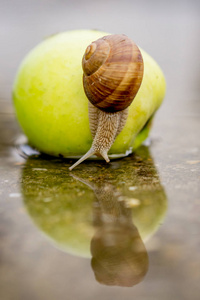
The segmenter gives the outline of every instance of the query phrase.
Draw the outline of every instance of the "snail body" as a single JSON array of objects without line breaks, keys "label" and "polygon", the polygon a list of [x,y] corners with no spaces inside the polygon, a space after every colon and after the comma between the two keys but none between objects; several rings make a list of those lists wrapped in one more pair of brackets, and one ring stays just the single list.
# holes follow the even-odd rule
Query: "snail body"
[{"label": "snail body", "polygon": [[88,46],[82,59],[83,75],[83,82],[84,90],[89,100],[89,116],[90,128],[93,138],[93,142],[90,149],[81,159],[68,169],[71,170],[76,166],[89,157],[93,155],[101,156],[108,162],[110,161],[107,154],[116,138],[123,128],[126,122],[128,115],[128,108],[137,94],[142,82],[144,66],[141,52],[135,43],[125,35],[108,35],[92,43]]},{"label": "snail body", "polygon": [[[105,36],[109,37],[108,33],[92,30],[74,30],[57,34],[46,39],[29,52],[20,65],[14,81],[13,90],[13,100],[16,116],[23,131],[27,138],[30,145],[41,152],[54,156],[59,156],[76,159],[79,158],[90,149],[91,145],[94,141],[100,112],[104,110],[95,107],[88,99],[84,90],[83,81],[83,71],[81,65],[83,55],[88,46],[94,41]],[[126,109],[122,109],[124,115],[117,130],[116,137],[113,133],[114,141],[108,153],[110,159],[118,157],[123,157],[128,155],[139,146],[147,136],[150,129],[145,125],[158,109],[162,102],[165,92],[165,80],[162,72],[160,68],[153,58],[146,53],[143,49],[139,48],[143,61],[144,68],[142,82],[138,92],[132,102]],[[94,110],[97,110],[97,115],[89,112]],[[120,73],[115,70],[112,76]],[[109,114],[116,113],[109,110]],[[125,92],[121,94],[125,96]]]}]

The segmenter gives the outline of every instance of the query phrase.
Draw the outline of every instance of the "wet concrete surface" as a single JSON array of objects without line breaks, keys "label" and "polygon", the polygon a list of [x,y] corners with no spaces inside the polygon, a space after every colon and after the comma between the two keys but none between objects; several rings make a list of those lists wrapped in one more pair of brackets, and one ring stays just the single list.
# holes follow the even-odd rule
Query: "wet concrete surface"
[{"label": "wet concrete surface", "polygon": [[[199,76],[200,22],[199,16],[200,8],[198,1],[174,1],[170,4],[162,1],[108,1],[79,1],[75,2],[63,1],[6,1],[0,0],[0,37],[1,43],[0,70],[0,300],[37,299],[131,299],[194,300],[199,299],[200,263],[200,140],[199,136],[200,124]],[[78,28],[95,28],[113,33],[123,32],[135,40],[158,61],[164,71],[167,82],[167,92],[165,100],[155,119],[149,142],[127,158],[113,161],[108,165],[99,161],[86,161],[70,175],[68,168],[72,161],[40,156],[22,157],[22,152],[15,145],[24,138],[15,118],[12,103],[12,84],[18,65],[25,54],[43,38],[53,33]]]}]

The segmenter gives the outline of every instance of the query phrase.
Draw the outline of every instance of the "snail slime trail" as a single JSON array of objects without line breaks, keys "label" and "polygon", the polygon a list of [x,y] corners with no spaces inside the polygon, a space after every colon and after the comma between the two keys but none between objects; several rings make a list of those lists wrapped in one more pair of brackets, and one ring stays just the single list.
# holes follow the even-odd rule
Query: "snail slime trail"
[{"label": "snail slime trail", "polygon": [[92,155],[101,156],[109,163],[108,153],[117,136],[122,130],[126,122],[128,115],[128,107],[132,102],[138,91],[142,82],[143,74],[143,59],[140,50],[134,42],[126,36],[117,35],[108,35],[93,42],[87,47],[82,60],[83,76],[83,84],[85,93],[89,101],[88,107],[89,109],[89,120],[93,141],[91,148],[85,155],[69,168],[70,172],[75,167]]}]

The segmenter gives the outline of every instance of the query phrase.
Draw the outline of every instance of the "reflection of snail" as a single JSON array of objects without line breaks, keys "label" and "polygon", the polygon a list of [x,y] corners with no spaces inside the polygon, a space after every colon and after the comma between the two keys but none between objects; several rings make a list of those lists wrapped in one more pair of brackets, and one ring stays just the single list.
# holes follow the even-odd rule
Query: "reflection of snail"
[{"label": "reflection of snail", "polygon": [[143,242],[135,226],[129,226],[122,224],[112,223],[114,224],[105,224],[98,228],[91,242],[92,266],[96,279],[100,282],[107,285],[132,286],[142,281],[148,269],[148,256]]},{"label": "reflection of snail", "polygon": [[84,160],[93,155],[101,156],[109,163],[109,159],[107,153],[111,147],[116,137],[121,131],[125,125],[128,114],[128,106],[131,104],[139,89],[143,78],[143,61],[141,53],[139,49],[129,38],[124,35],[108,35],[90,44],[87,48],[83,57],[82,64],[84,73],[83,78],[83,83],[85,92],[89,100],[89,115],[90,127],[93,139],[92,145],[89,151],[77,162],[69,168],[71,170]]},{"label": "reflection of snail", "polygon": [[134,225],[132,219],[131,209],[126,207],[124,201],[119,201],[117,200],[120,195],[116,190],[112,184],[92,184],[84,180],[78,179],[92,188],[96,196],[96,201],[94,204],[94,223],[96,230],[91,242],[92,266],[96,279],[100,282],[107,285],[132,286],[142,281],[148,269],[148,257],[146,249],[137,229]]},{"label": "reflection of snail", "polygon": [[96,196],[96,200],[94,204],[94,218],[93,222],[96,230],[91,241],[92,267],[94,271],[96,279],[100,282],[107,285],[132,286],[142,281],[148,269],[148,257],[146,249],[137,229],[133,223],[131,209],[127,207],[125,201],[118,201],[120,194],[113,185],[106,183],[95,184],[72,175],[75,178],[92,188]]},{"label": "reflection of snail", "polygon": [[[158,174],[151,157],[148,148],[143,146],[136,150],[135,156],[129,157],[119,161],[113,161],[110,168],[104,173],[102,173],[102,167],[98,162],[94,162],[93,167],[87,166],[83,169],[77,170],[78,181],[65,172],[68,164],[58,160],[46,160],[43,158],[28,158],[22,172],[21,187],[25,207],[31,218],[40,230],[60,249],[71,254],[89,258],[91,257],[90,248],[91,239],[96,235],[101,226],[98,222],[102,216],[111,220],[113,224],[117,222],[121,224],[125,221],[127,226],[132,223],[136,226],[143,241],[148,239],[158,230],[159,226],[163,221],[167,208],[167,200],[165,192],[160,182]],[[94,201],[94,193],[96,199],[100,198],[99,202],[95,200],[95,204],[101,204],[101,209],[97,208],[92,214],[91,208]],[[131,210],[127,210],[126,206],[131,207]],[[134,199],[139,201],[134,204]],[[111,200],[107,203],[106,198]],[[115,204],[117,197],[117,204]]]}]

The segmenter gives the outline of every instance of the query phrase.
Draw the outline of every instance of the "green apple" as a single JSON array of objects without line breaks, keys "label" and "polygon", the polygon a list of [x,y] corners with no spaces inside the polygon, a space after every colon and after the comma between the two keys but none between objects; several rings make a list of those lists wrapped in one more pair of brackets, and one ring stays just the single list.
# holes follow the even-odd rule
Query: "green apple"
[{"label": "green apple", "polygon": [[[76,30],[61,33],[48,38],[35,47],[25,58],[21,64],[17,73],[13,88],[13,97],[17,118],[24,132],[28,139],[30,145],[43,152],[54,156],[63,155],[64,157],[79,156],[87,152],[90,147],[92,142],[92,138],[89,127],[88,110],[88,100],[84,92],[82,82],[82,68],[81,64],[83,55],[87,46],[93,41],[109,33],[91,30]],[[123,155],[131,149],[139,146],[148,135],[149,127],[145,126],[147,122],[154,114],[159,107],[164,97],[165,91],[165,80],[162,72],[158,65],[145,51],[141,50],[144,62],[144,75],[141,87],[137,95],[129,108],[129,115],[125,126],[121,133],[119,134],[110,150],[109,154]]]}]

